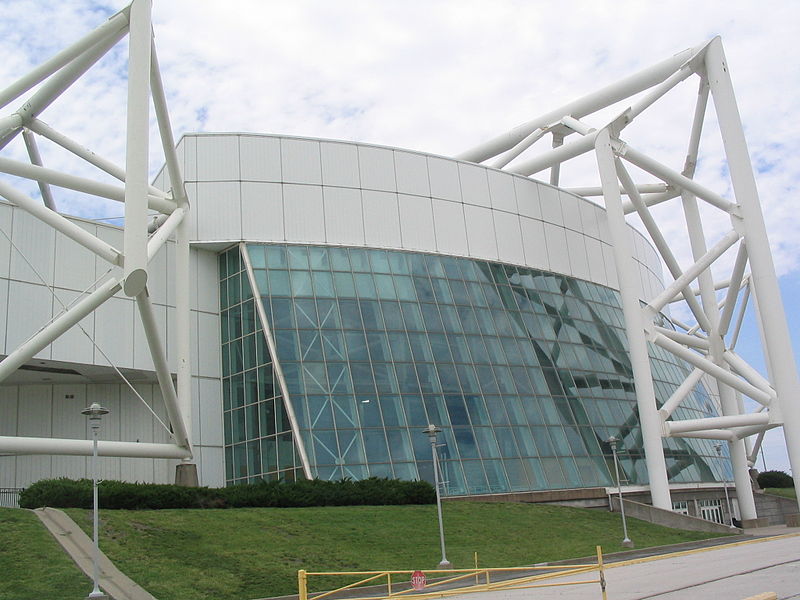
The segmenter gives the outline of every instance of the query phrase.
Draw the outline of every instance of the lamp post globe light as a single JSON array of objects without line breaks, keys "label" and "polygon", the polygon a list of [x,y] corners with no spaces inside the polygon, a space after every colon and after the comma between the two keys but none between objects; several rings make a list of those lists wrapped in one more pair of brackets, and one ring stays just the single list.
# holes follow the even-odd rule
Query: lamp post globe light
[{"label": "lamp post globe light", "polygon": [[423,431],[427,434],[431,445],[434,475],[434,482],[435,488],[441,552],[442,557],[438,566],[441,569],[450,569],[452,566],[446,557],[445,542],[442,516],[440,491],[439,482],[439,473],[437,443],[437,436],[442,430],[430,423]]},{"label": "lamp post globe light", "polygon": [[[733,521],[734,515],[733,517],[732,507],[728,491],[727,484],[727,478],[723,467],[722,473],[723,481],[723,485],[728,513],[729,518],[728,518],[730,527],[735,527]],[[721,443],[715,443],[714,447],[719,458],[722,460],[722,455],[721,451],[722,445]]]},{"label": "lamp post globe light", "polygon": [[622,547],[634,548],[634,544],[628,536],[626,519],[620,481],[619,466],[617,451],[617,445],[619,441],[616,437],[612,436],[605,441],[610,445],[612,451],[615,470],[615,476],[620,508],[624,537],[622,541]]},{"label": "lamp post globe light", "polygon": [[85,409],[80,412],[89,418],[89,424],[92,431],[93,449],[91,466],[93,485],[93,556],[92,560],[93,564],[93,590],[86,598],[102,599],[109,598],[100,590],[99,583],[99,573],[98,510],[98,486],[97,467],[98,445],[98,437],[102,416],[109,413],[109,410],[95,402]]}]

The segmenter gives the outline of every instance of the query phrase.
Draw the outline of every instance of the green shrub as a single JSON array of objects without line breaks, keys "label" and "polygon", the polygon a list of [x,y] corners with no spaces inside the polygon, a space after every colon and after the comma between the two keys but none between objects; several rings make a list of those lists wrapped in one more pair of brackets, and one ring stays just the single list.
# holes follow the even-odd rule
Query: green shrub
[{"label": "green shrub", "polygon": [[757,479],[759,485],[762,489],[769,488],[789,488],[794,486],[794,482],[792,476],[782,471],[769,470],[758,474]]},{"label": "green shrub", "polygon": [[[237,485],[218,489],[201,487],[195,488],[161,484],[131,483],[108,480],[100,483],[99,502],[101,508],[112,509],[222,508],[231,507],[287,507],[428,504],[435,502],[434,488],[427,482],[371,478],[359,481],[346,479],[338,481],[304,480],[293,482],[269,481]],[[30,486],[20,494],[20,507],[35,508],[43,506],[62,508],[92,508],[92,481],[87,479],[77,480],[62,478],[40,481]]]}]

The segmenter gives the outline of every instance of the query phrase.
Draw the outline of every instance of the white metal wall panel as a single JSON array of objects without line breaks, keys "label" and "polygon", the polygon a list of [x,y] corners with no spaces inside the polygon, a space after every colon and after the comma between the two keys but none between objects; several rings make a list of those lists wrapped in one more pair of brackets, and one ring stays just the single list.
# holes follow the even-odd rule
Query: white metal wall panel
[{"label": "white metal wall panel", "polygon": [[168,290],[169,282],[174,281],[174,276],[172,272],[174,264],[174,256],[172,263],[168,259],[169,252],[168,248],[173,244],[168,243],[161,247],[161,248],[148,265],[148,272],[147,289],[152,303],[159,304],[167,304],[168,300]]},{"label": "white metal wall panel", "polygon": [[[11,350],[6,348],[6,336],[7,318],[9,310],[9,281],[6,279],[0,278],[0,353],[6,354]],[[16,315],[12,314],[11,318],[15,319]]]},{"label": "white metal wall panel", "polygon": [[525,260],[525,255],[521,236],[520,219],[518,215],[500,211],[493,212],[498,251],[498,256],[501,261],[508,262],[515,264],[524,264]]},{"label": "white metal wall panel", "polygon": [[461,191],[459,179],[458,167],[455,161],[429,156],[427,158],[429,178],[432,197],[455,201],[461,201]]},{"label": "white metal wall panel", "polygon": [[599,221],[600,215],[603,211],[600,207],[588,201],[582,201],[578,204],[581,215],[581,220],[582,230],[585,235],[595,238],[599,238],[600,234]]},{"label": "white metal wall panel", "polygon": [[[201,426],[201,443],[205,446],[222,446],[224,442],[222,416],[222,394],[219,380],[197,378],[199,402],[199,411]],[[222,463],[218,466],[222,471]]]},{"label": "white metal wall panel", "polygon": [[574,277],[586,280],[591,278],[586,248],[585,236],[569,229],[565,230],[570,262],[571,270]]},{"label": "white metal wall panel", "polygon": [[458,163],[458,167],[462,196],[464,203],[479,206],[490,207],[491,205],[489,194],[489,188],[486,168],[470,164]]},{"label": "white metal wall panel", "polygon": [[[92,341],[94,334],[94,313],[88,315],[77,324],[68,330],[52,343],[52,359],[80,363],[92,364],[94,356],[94,347]],[[56,294],[59,300],[68,306],[75,301],[80,294],[71,290],[56,290]],[[56,314],[61,310],[61,306],[56,300],[55,305]],[[91,339],[82,331],[81,327],[92,337]]]},{"label": "white metal wall panel", "polygon": [[[10,281],[8,301],[10,307],[24,307],[24,310],[17,310],[8,318],[6,334],[6,348],[10,351],[20,345],[50,321],[52,314],[52,295],[46,287],[22,282]],[[50,358],[50,347],[47,346],[35,356],[42,358]]]},{"label": "white metal wall panel", "polygon": [[238,135],[239,144],[241,177],[242,181],[261,182],[281,182],[281,150],[280,139],[271,137]]},{"label": "white metal wall panel", "polygon": [[542,219],[541,205],[539,195],[540,186],[535,182],[527,178],[515,176],[513,179],[518,210],[520,215],[540,220]]},{"label": "white metal wall panel", "polygon": [[189,235],[191,240],[199,239],[198,234],[198,198],[198,192],[197,192],[199,185],[196,183],[186,183],[185,185],[187,196],[191,205],[188,217],[189,217],[188,224]]},{"label": "white metal wall panel", "polygon": [[394,151],[395,168],[397,181],[397,191],[401,193],[426,196],[430,196],[430,187],[426,157],[422,155],[410,152]]},{"label": "white metal wall panel", "polygon": [[[120,409],[121,439],[130,441],[153,442],[152,417],[147,409],[131,390],[122,388],[121,393]],[[148,460],[121,458],[120,463],[121,475],[124,481],[153,481],[153,460]],[[152,385],[140,385],[135,387],[139,395],[147,402],[152,402]]]},{"label": "white metal wall panel", "polygon": [[52,391],[50,385],[35,384],[19,386],[19,405],[17,435],[21,436],[42,437],[50,437],[52,432],[52,410],[51,403]]},{"label": "white metal wall panel", "polygon": [[595,238],[589,237],[584,238],[586,247],[589,271],[591,280],[605,286],[608,284],[603,253],[601,242]]},{"label": "white metal wall panel", "polygon": [[[134,310],[133,301],[117,297],[112,297],[95,311],[95,321],[96,343],[115,365],[119,367],[133,367],[133,355],[134,335],[133,330]],[[94,364],[108,365],[109,363],[96,348]]]},{"label": "white metal wall panel", "polygon": [[509,174],[499,172],[491,169],[487,169],[488,181],[492,207],[497,210],[508,211],[508,212],[517,213],[517,204],[514,181],[515,177]]},{"label": "white metal wall panel", "polygon": [[196,292],[193,296],[194,309],[215,313],[219,313],[219,276],[217,255],[212,252],[196,249],[191,252],[191,259],[195,265],[192,272],[197,274],[193,279],[193,285],[197,285]]},{"label": "white metal wall panel", "polygon": [[402,243],[404,248],[408,249],[431,250],[436,248],[436,240],[434,232],[433,212],[430,198],[402,194],[398,194]]},{"label": "white metal wall panel", "polygon": [[10,260],[12,250],[9,239],[12,235],[12,213],[13,209],[8,205],[0,201],[0,233],[0,262],[0,278],[5,278],[9,276]]},{"label": "white metal wall panel", "polygon": [[198,349],[198,369],[195,373],[202,376],[213,377],[220,377],[220,364],[218,352],[208,352],[203,350],[206,348],[220,348],[220,324],[217,316],[205,313],[196,313],[198,321],[198,334],[196,338]]},{"label": "white metal wall panel", "polygon": [[328,243],[337,244],[345,244],[363,246],[365,242],[361,193],[359,189],[332,187],[323,187],[325,230]]},{"label": "white metal wall panel", "polygon": [[[85,401],[85,385],[54,385],[52,389],[53,396],[52,405],[52,437],[72,439],[87,439],[87,417],[80,413],[87,405]],[[68,477],[78,479],[86,476],[87,457],[61,456],[54,455],[51,462],[53,473],[61,477]]]},{"label": "white metal wall panel", "polygon": [[564,217],[564,226],[568,229],[579,232],[583,230],[579,204],[585,203],[574,195],[560,191],[560,197],[563,219]]},{"label": "white metal wall panel", "polygon": [[285,240],[283,204],[283,186],[278,183],[259,183],[243,182],[241,189],[242,225],[242,237],[246,240],[260,240],[281,241]]},{"label": "white metal wall panel", "polygon": [[497,243],[494,230],[494,223],[491,209],[467,204],[464,204],[464,209],[467,237],[469,248],[469,255],[473,257],[494,260],[498,259]]},{"label": "white metal wall panel", "polygon": [[198,136],[192,135],[182,137],[178,144],[179,151],[182,151],[184,156],[184,172],[183,176],[185,181],[197,181],[197,140]]},{"label": "white metal wall panel", "polygon": [[525,255],[525,264],[535,268],[546,270],[550,270],[550,265],[544,233],[544,226],[543,221],[521,217],[520,223],[522,234],[523,247]]},{"label": "white metal wall panel", "polygon": [[322,180],[323,185],[360,188],[359,166],[357,145],[328,142],[321,142]]},{"label": "white metal wall panel", "polygon": [[17,435],[17,421],[18,417],[17,413],[18,407],[18,386],[0,386],[0,435],[6,436],[13,435]]},{"label": "white metal wall panel", "polygon": [[320,147],[319,142],[310,140],[291,139],[281,138],[281,161],[283,182],[289,183],[321,184],[321,170]]},{"label": "white metal wall panel", "polygon": [[454,202],[433,198],[432,203],[437,250],[443,253],[465,256],[469,255],[463,204],[459,202]]},{"label": "white metal wall panel", "polygon": [[392,193],[364,190],[362,194],[362,199],[364,215],[364,227],[366,244],[371,246],[397,248],[402,247],[398,201],[397,194]]},{"label": "white metal wall panel", "polygon": [[358,146],[360,178],[362,188],[371,190],[386,191],[397,191],[394,167],[394,154],[392,150],[365,146]]},{"label": "white metal wall panel", "polygon": [[33,283],[42,283],[42,279],[49,284],[53,282],[55,230],[22,210],[14,210],[12,239],[18,250],[12,248],[10,266],[10,278]]},{"label": "white metal wall panel", "polygon": [[[106,242],[120,250],[124,249],[124,237],[123,232],[120,228],[107,225],[98,225],[97,230],[98,238]],[[96,269],[95,274],[92,280],[102,277],[109,272],[110,266],[104,259],[96,259],[95,264]]]},{"label": "white metal wall panel", "polygon": [[286,240],[291,242],[298,241],[314,243],[325,241],[324,211],[323,207],[322,190],[321,186],[296,185],[286,184],[283,189],[284,203],[284,217]]},{"label": "white metal wall panel", "polygon": [[214,447],[204,446],[201,448],[202,456],[202,464],[198,466],[200,485],[211,487],[224,487],[225,483],[224,476],[224,452],[222,447]]},{"label": "white metal wall panel", "polygon": [[560,195],[558,190],[542,183],[539,187],[539,192],[542,215],[542,219],[546,222],[561,226],[564,224],[562,211],[560,204]]},{"label": "white metal wall panel", "polygon": [[[135,369],[150,370],[154,370],[153,362],[137,305],[134,311],[133,328],[133,333],[134,341],[133,348],[134,352],[133,365]],[[158,335],[162,348],[166,352],[168,341],[168,336],[166,306],[161,305],[152,305],[158,331]]]},{"label": "white metal wall panel", "polygon": [[198,218],[198,235],[200,239],[211,240],[236,240],[241,239],[241,219],[240,182],[210,182],[197,186],[197,203],[193,205]]},{"label": "white metal wall panel", "polygon": [[236,181],[240,179],[239,158],[239,141],[237,135],[204,135],[197,137],[196,155],[198,179],[205,181]]},{"label": "white metal wall panel", "polygon": [[544,225],[545,239],[547,246],[547,250],[551,268],[554,272],[571,275],[570,259],[566,239],[566,233],[564,228],[545,222]]}]

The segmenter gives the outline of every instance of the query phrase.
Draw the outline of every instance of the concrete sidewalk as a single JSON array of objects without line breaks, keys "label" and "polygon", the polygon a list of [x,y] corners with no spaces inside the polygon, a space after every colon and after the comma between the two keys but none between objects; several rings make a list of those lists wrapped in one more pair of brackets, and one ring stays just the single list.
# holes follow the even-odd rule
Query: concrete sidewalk
[{"label": "concrete sidewalk", "polygon": [[[60,510],[51,508],[40,508],[33,511],[82,571],[91,579],[92,569],[93,542],[67,514]],[[114,600],[158,600],[119,570],[101,551],[99,563],[101,589]],[[87,587],[87,595],[92,590]]]}]

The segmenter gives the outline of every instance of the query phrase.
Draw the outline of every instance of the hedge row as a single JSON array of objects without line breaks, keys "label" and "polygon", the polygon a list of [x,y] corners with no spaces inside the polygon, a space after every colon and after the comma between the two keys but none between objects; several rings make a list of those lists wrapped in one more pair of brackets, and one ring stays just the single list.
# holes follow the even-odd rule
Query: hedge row
[{"label": "hedge row", "polygon": [[771,470],[759,473],[757,477],[757,482],[762,489],[769,488],[789,488],[794,487],[794,482],[792,476],[782,471]]},{"label": "hedge row", "polygon": [[[223,508],[250,507],[286,507],[430,504],[435,502],[435,489],[426,481],[408,481],[371,478],[362,481],[342,480],[338,481],[306,480],[294,482],[267,481],[221,488],[192,487],[158,484],[134,483],[106,480],[99,485],[99,504],[101,508],[112,509]],[[61,508],[92,508],[92,481],[87,479],[75,480],[60,478],[36,482],[21,493],[19,504],[24,508],[52,507]]]}]

